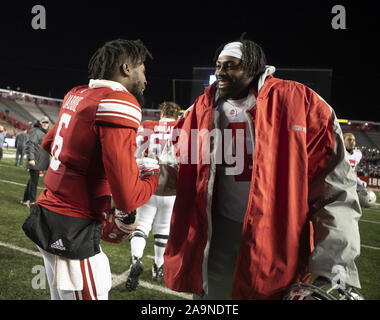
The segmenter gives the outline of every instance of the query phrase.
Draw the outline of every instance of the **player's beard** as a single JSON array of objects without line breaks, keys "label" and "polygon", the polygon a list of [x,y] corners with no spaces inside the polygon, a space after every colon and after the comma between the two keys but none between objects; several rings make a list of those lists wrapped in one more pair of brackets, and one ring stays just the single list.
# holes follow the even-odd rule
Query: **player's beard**
[{"label": "player's beard", "polygon": [[219,77],[219,79],[225,79],[228,83],[229,84],[222,87],[219,87],[219,83],[218,82],[218,86],[220,97],[221,97],[225,99],[239,99],[244,97],[247,96],[250,89],[251,84],[248,84],[241,80],[243,79],[232,79],[228,77]]},{"label": "player's beard", "polygon": [[144,100],[143,91],[141,87],[140,82],[134,82],[134,83],[131,89],[130,88],[130,93],[134,95],[138,102],[139,102],[140,106],[143,106],[144,102]]}]

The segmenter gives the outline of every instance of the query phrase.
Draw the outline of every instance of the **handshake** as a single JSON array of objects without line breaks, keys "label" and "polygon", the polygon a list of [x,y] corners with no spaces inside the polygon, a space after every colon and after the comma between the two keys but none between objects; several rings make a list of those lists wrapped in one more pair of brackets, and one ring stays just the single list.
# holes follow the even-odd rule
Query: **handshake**
[{"label": "handshake", "polygon": [[145,158],[137,158],[136,161],[138,167],[140,172],[140,177],[143,178],[152,174],[156,174],[158,175],[160,171],[160,168],[158,160],[153,158],[147,157],[143,157]]}]

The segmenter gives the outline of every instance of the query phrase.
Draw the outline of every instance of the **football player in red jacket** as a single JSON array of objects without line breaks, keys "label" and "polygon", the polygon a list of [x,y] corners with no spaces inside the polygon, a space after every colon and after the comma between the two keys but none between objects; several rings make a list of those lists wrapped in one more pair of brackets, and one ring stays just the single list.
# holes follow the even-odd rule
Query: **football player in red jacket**
[{"label": "football player in red jacket", "polygon": [[[360,237],[358,224],[361,214],[356,188],[355,177],[345,153],[342,132],[333,109],[313,90],[299,83],[274,77],[275,67],[266,65],[264,50],[253,41],[240,39],[220,47],[216,53],[216,81],[199,96],[184,117],[177,146],[179,163],[177,179],[176,198],[173,210],[169,236],[164,255],[164,279],[169,288],[176,291],[193,293],[195,299],[281,299],[294,282],[309,279],[313,285],[336,290],[336,285],[360,288],[359,274],[355,262],[360,253]],[[313,276],[304,278],[309,272]]]},{"label": "football player in red jacket", "polygon": [[[99,244],[101,238],[111,241],[120,236],[115,230],[130,232],[131,228],[124,224],[123,218],[132,218],[127,223],[134,223],[133,211],[148,201],[157,188],[158,182],[157,172],[142,178],[134,156],[136,148],[136,133],[141,121],[141,102],[146,84],[144,60],[150,53],[140,40],[128,40],[118,39],[106,43],[94,53],[89,64],[89,84],[75,87],[66,94],[57,122],[44,139],[42,147],[53,156],[44,180],[46,187],[42,192],[35,204],[31,206],[31,212],[23,226],[24,231],[38,246],[43,255],[51,293],[51,299],[107,299],[112,282],[108,258],[102,251]],[[115,216],[108,220],[109,212],[114,212]],[[116,207],[111,209],[111,195]],[[110,229],[107,223],[116,223]]]}]

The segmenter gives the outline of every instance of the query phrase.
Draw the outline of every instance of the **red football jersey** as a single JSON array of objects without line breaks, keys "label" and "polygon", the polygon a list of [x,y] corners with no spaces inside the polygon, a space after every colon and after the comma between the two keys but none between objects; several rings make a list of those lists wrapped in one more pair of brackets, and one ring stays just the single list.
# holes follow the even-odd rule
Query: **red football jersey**
[{"label": "red football jersey", "polygon": [[143,151],[146,156],[147,155],[153,154],[158,157],[160,156],[166,143],[171,136],[172,131],[177,122],[176,120],[171,119],[167,118],[163,118],[158,121],[152,121],[148,120],[142,122],[138,130],[137,141],[138,149],[136,157],[142,156]]},{"label": "red football jersey", "polygon": [[157,186],[157,179],[154,175],[143,179],[139,179],[139,171],[134,158],[134,153],[136,149],[136,132],[141,120],[141,108],[134,96],[118,83],[109,81],[94,80],[104,85],[82,86],[75,87],[65,96],[57,122],[45,137],[42,147],[52,154],[52,159],[44,180],[47,189],[42,192],[37,203],[54,212],[74,216],[92,218],[99,217],[101,212],[107,209],[111,193],[118,208],[123,211],[131,211],[145,203],[154,192]]}]

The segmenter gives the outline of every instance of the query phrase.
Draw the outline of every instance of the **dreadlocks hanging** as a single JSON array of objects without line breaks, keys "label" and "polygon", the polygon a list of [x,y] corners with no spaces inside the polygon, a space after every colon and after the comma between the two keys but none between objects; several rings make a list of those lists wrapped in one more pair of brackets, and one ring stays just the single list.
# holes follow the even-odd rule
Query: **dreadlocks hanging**
[{"label": "dreadlocks hanging", "polygon": [[89,62],[88,69],[89,79],[111,79],[117,68],[121,66],[124,60],[127,59],[133,68],[145,62],[146,56],[152,59],[152,55],[144,45],[141,40],[132,40],[116,39],[106,43],[94,53]]},{"label": "dreadlocks hanging", "polygon": [[[234,40],[243,43],[242,52],[242,68],[246,71],[248,76],[254,76],[253,82],[257,81],[259,77],[265,70],[266,62],[266,58],[264,53],[261,47],[253,41],[244,39],[246,32],[245,32],[240,36],[240,40]],[[214,60],[216,62],[220,53],[228,42],[222,45],[217,49],[215,53]]]}]

